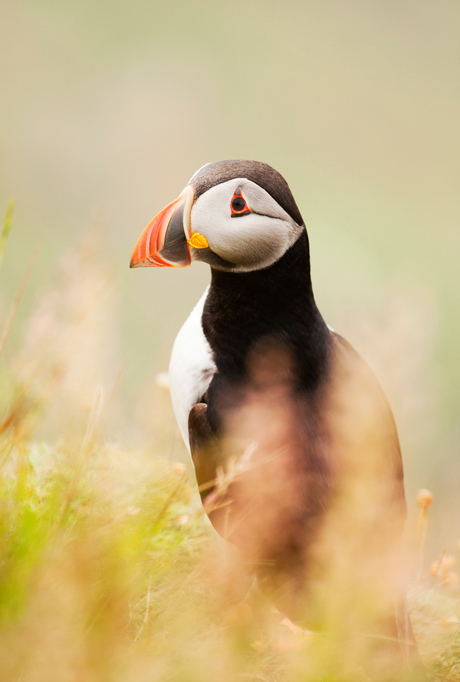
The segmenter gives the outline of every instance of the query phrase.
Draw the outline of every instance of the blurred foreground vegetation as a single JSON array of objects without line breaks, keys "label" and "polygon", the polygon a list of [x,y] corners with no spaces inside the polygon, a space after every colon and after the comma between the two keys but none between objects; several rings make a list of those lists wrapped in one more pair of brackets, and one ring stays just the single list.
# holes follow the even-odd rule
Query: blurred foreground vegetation
[{"label": "blurred foreground vegetation", "polygon": [[[184,464],[174,461],[178,445],[171,431],[167,392],[159,386],[148,406],[158,417],[150,425],[157,435],[154,448],[138,445],[138,436],[124,424],[123,408],[116,397],[120,370],[112,356],[116,344],[107,274],[99,259],[98,241],[93,237],[64,256],[53,287],[42,293],[20,344],[1,357],[0,442],[0,677],[1,681],[155,681],[310,680],[365,679],[353,671],[342,670],[320,635],[292,628],[269,606],[255,618],[248,603],[249,587],[235,584]],[[460,620],[459,583],[455,568],[455,557],[445,555],[412,587],[409,604],[420,651],[433,680],[460,680]],[[2,338],[9,334],[21,291],[5,317]]]},{"label": "blurred foreground vegetation", "polygon": [[[178,680],[315,680],[354,679],[348,675],[327,674],[328,659],[319,634],[294,632],[282,623],[282,615],[267,611],[263,625],[252,622],[249,608],[232,593],[232,585],[225,585],[225,570],[214,535],[205,520],[182,465],[171,465],[140,452],[122,450],[103,444],[86,449],[77,444],[53,448],[26,442],[18,422],[9,429],[3,428],[1,450],[0,513],[0,679],[41,681]],[[422,655],[435,680],[460,680],[460,608],[456,578],[452,579],[452,558],[445,558],[441,572],[413,588],[410,598],[412,619]]]}]

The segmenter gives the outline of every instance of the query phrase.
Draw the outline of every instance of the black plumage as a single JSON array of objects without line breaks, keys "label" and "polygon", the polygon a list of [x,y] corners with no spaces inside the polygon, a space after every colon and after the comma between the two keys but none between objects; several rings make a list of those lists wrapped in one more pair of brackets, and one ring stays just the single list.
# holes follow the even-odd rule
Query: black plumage
[{"label": "black plumage", "polygon": [[[274,487],[260,481],[260,467],[268,469],[264,477],[277,476],[277,467],[270,471],[270,446],[260,453],[259,470],[250,485],[251,507],[260,499],[258,513],[263,515],[263,507],[270,494],[284,499],[279,505],[282,524],[275,520],[276,532],[270,531],[269,550],[261,546],[255,560],[264,566],[269,561],[275,585],[278,571],[281,577],[280,588],[288,573],[300,578],[305,573],[309,548],[314,544],[332,497],[340,487],[340,456],[334,450],[334,443],[341,434],[334,434],[332,402],[339,398],[334,394],[340,382],[340,391],[355,388],[357,380],[364,400],[372,403],[372,416],[382,433],[378,456],[383,456],[389,481],[382,480],[382,488],[389,487],[388,511],[396,533],[401,532],[405,511],[402,463],[396,427],[385,396],[369,368],[347,342],[328,328],[315,303],[311,286],[307,235],[305,231],[281,259],[268,268],[245,273],[212,271],[211,285],[203,309],[202,326],[217,368],[206,393],[190,412],[189,423],[191,450],[204,502],[215,488],[208,484],[216,479],[216,469],[226,467],[226,456],[234,456],[236,452],[221,447],[221,441],[232,435],[232,430],[248,404],[261,407],[260,423],[255,424],[254,440],[273,414],[278,415],[286,432],[282,438],[282,469],[288,469]],[[222,527],[223,511],[210,512],[210,517],[217,530],[245,551],[254,544],[254,536],[264,531],[258,519],[250,531],[247,524],[231,533],[232,521],[249,502],[242,491],[241,477],[224,496],[233,502],[225,507],[226,533]],[[354,396],[350,394],[348,405],[351,414],[343,415],[355,431],[361,428]],[[292,606],[290,616],[297,616]],[[292,601],[297,601],[295,590]],[[347,375],[357,373],[359,378]]]}]

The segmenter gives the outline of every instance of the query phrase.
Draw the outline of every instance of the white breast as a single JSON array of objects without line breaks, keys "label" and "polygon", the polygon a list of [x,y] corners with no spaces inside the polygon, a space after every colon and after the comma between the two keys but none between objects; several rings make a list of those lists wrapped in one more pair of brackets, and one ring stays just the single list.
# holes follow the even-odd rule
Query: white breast
[{"label": "white breast", "polygon": [[208,291],[207,289],[180,330],[173,346],[169,368],[169,378],[171,397],[175,416],[185,443],[190,452],[188,428],[188,419],[190,410],[206,391],[216,370],[212,357],[212,351],[203,332],[201,320],[204,304]]}]

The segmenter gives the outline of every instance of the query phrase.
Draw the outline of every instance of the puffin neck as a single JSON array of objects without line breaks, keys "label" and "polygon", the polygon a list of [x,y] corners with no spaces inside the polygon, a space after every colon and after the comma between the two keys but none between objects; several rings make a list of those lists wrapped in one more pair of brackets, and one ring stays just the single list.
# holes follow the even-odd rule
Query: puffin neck
[{"label": "puffin neck", "polygon": [[297,240],[278,261],[266,268],[245,272],[236,272],[220,270],[211,267],[212,276],[211,281],[211,288],[218,292],[223,292],[226,298],[236,295],[240,301],[242,295],[251,300],[255,298],[256,292],[260,297],[259,302],[273,302],[285,298],[287,303],[297,296],[309,298],[314,304],[310,272],[310,261],[308,239],[305,230]]},{"label": "puffin neck", "polygon": [[203,309],[202,324],[205,335],[214,353],[215,361],[219,371],[229,371],[240,376],[245,375],[247,356],[254,344],[265,337],[271,337],[285,344],[306,361],[309,347],[316,358],[326,353],[327,328],[315,304],[311,283],[308,239],[305,231],[299,238],[277,262],[265,269],[242,273],[225,272],[213,269],[210,289]]}]

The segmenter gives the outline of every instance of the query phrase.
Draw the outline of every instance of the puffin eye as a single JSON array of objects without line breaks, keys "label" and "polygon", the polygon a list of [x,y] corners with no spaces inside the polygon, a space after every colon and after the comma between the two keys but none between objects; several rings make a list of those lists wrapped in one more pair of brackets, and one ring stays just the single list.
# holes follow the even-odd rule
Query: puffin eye
[{"label": "puffin eye", "polygon": [[248,214],[251,212],[244,198],[241,193],[241,190],[237,189],[234,194],[231,203],[231,217],[237,217]]}]

